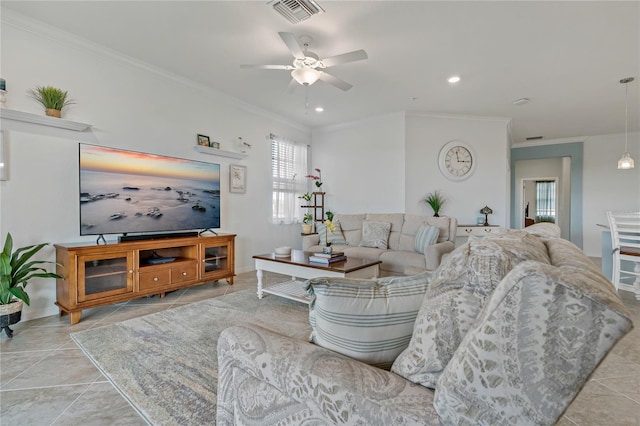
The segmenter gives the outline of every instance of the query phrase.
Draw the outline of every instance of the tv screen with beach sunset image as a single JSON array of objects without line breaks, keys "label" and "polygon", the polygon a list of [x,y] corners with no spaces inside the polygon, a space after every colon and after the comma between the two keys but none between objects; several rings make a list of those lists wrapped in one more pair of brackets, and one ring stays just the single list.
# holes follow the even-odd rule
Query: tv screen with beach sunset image
[{"label": "tv screen with beach sunset image", "polygon": [[220,227],[220,168],[219,164],[118,149],[80,143],[79,148],[79,173],[80,235],[144,233],[213,229]]}]

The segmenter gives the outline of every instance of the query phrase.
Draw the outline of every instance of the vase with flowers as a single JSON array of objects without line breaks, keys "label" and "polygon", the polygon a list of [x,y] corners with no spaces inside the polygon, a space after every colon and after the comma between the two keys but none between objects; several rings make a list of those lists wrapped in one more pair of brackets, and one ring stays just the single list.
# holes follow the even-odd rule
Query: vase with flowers
[{"label": "vase with flowers", "polygon": [[313,180],[316,187],[316,192],[322,192],[322,186],[323,184],[321,174],[321,169],[317,168],[313,169],[317,172],[317,175],[314,175],[310,174],[305,177]]},{"label": "vase with flowers", "polygon": [[335,224],[333,222],[334,213],[330,211],[328,211],[324,214],[328,217],[327,218],[324,222],[325,228],[325,238],[326,246],[330,246],[331,244],[328,239],[328,232],[332,232],[331,233],[335,232],[336,228]]}]

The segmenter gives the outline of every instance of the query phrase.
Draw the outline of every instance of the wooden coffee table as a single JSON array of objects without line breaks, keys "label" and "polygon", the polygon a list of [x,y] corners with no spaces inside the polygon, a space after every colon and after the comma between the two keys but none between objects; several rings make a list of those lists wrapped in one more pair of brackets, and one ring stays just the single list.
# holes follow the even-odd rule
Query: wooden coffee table
[{"label": "wooden coffee table", "polygon": [[[302,286],[304,280],[319,277],[364,278],[374,278],[378,277],[380,260],[370,260],[352,257],[348,257],[346,261],[338,262],[327,265],[309,262],[309,257],[312,253],[292,249],[291,257],[279,257],[272,253],[253,256],[257,273],[257,298],[262,299],[264,292],[308,304],[309,300],[307,295]],[[263,287],[264,271],[292,276],[289,280],[265,287]]]}]

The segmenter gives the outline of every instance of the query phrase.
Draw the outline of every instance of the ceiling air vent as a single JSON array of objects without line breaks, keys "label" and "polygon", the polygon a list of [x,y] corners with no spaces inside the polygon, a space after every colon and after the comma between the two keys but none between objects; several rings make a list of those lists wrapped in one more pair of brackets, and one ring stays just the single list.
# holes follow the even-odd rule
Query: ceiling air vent
[{"label": "ceiling air vent", "polygon": [[319,13],[323,13],[325,11],[313,0],[273,0],[267,4],[273,5],[274,10],[279,13],[292,23],[297,23],[307,19],[312,16]]}]

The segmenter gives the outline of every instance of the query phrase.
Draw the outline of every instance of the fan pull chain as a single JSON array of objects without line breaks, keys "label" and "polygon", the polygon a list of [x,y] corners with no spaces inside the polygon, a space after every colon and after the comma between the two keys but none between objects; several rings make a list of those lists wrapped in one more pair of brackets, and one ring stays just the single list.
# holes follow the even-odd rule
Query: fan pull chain
[{"label": "fan pull chain", "polygon": [[304,84],[305,90],[305,115],[307,115],[309,109],[308,92],[309,88],[309,84]]}]

